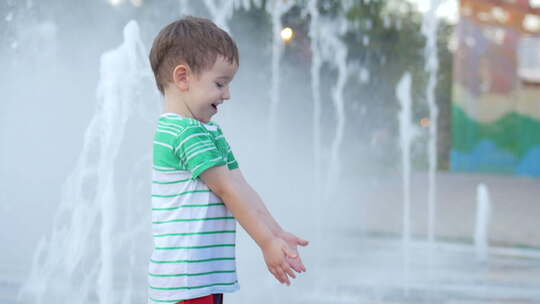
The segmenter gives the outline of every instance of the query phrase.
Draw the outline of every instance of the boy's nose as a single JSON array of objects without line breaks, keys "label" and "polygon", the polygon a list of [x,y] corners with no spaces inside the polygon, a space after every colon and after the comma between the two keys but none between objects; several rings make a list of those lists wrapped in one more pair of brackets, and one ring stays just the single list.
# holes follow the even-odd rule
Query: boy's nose
[{"label": "boy's nose", "polygon": [[230,99],[230,91],[228,87],[227,88],[226,87],[222,96],[223,99],[226,100]]}]

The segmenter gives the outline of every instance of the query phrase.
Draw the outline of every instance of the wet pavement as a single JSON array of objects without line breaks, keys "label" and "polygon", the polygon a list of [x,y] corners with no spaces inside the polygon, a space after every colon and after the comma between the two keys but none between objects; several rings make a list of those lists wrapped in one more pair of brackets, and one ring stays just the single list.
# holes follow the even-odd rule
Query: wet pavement
[{"label": "wet pavement", "polygon": [[[515,177],[446,173],[437,175],[438,186],[436,230],[437,242],[433,244],[426,243],[427,203],[427,174],[414,174],[412,178],[411,227],[413,236],[410,246],[405,246],[401,239],[403,221],[401,180],[399,176],[370,178],[365,180],[351,180],[344,182],[340,194],[322,208],[315,205],[307,209],[304,204],[284,206],[268,204],[272,212],[284,227],[311,242],[309,246],[300,250],[308,271],[294,279],[291,286],[280,285],[267,270],[261,252],[245,231],[239,227],[237,250],[238,272],[241,290],[232,294],[226,294],[224,303],[348,304],[352,303],[387,304],[497,304],[501,303],[518,304],[540,303],[540,231],[537,226],[540,209],[540,179]],[[484,182],[490,190],[493,214],[489,228],[490,246],[488,260],[477,261],[473,244],[476,204],[476,185]],[[5,263],[0,270],[0,303],[16,303],[17,291],[25,275],[16,264]],[[144,303],[146,295],[145,259],[135,269],[133,302]],[[303,191],[291,192],[291,200],[300,200]]]},{"label": "wet pavement", "polygon": [[[306,221],[295,221],[291,229],[311,241],[310,247],[300,250],[309,271],[298,276],[289,287],[279,284],[265,269],[261,256],[252,254],[258,250],[246,234],[240,234],[238,253],[241,290],[224,298],[230,303],[368,303],[372,304],[393,303],[406,304],[410,303],[449,304],[540,303],[540,244],[540,231],[537,226],[540,209],[540,179],[494,175],[443,173],[437,176],[438,185],[436,231],[436,243],[431,245],[426,241],[427,229],[427,174],[417,173],[411,177],[411,220],[412,242],[407,248],[402,241],[402,182],[400,176],[372,178],[362,181],[349,181],[340,189],[341,197],[329,203],[332,207],[321,212],[306,210],[306,214],[319,216],[323,220],[310,227]],[[473,240],[476,212],[476,186],[485,183],[490,190],[492,215],[488,231],[490,247],[487,261],[477,260]]]}]

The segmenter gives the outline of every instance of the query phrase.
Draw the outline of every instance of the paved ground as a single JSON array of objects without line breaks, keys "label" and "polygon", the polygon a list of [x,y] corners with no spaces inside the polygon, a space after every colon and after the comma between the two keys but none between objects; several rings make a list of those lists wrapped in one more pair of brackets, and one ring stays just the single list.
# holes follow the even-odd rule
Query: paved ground
[{"label": "paved ground", "polygon": [[[249,248],[249,241],[241,243],[242,248],[239,253],[239,274],[242,281],[242,288],[240,292],[226,296],[227,303],[255,303],[364,304],[488,304],[501,303],[524,304],[540,303],[540,255],[536,252],[536,258],[522,256],[530,252],[522,249],[512,254],[496,249],[492,249],[488,260],[481,262],[475,259],[473,246],[451,243],[438,243],[431,252],[427,243],[413,242],[409,248],[405,250],[400,239],[355,237],[351,235],[341,235],[327,240],[312,240],[319,244],[305,251],[304,258],[309,271],[296,278],[290,288],[279,284],[264,270],[259,256],[248,253],[257,248]],[[405,258],[407,251],[409,258]]]},{"label": "paved ground", "polygon": [[[412,232],[416,236],[408,248],[401,243],[402,215],[402,184],[399,176],[373,178],[348,181],[339,190],[340,194],[320,208],[316,205],[306,208],[310,202],[304,184],[293,185],[298,191],[289,190],[292,201],[302,203],[271,206],[273,213],[287,229],[309,240],[311,246],[300,250],[309,272],[300,275],[289,288],[279,284],[266,269],[260,251],[245,232],[239,228],[237,252],[240,292],[225,295],[225,303],[350,304],[354,303],[385,304],[489,304],[502,303],[523,304],[540,303],[540,250],[530,247],[540,247],[540,231],[537,226],[540,209],[540,179],[464,174],[438,174],[437,242],[432,248],[425,242],[427,205],[427,174],[415,174],[412,178]],[[489,232],[492,247],[487,261],[477,261],[472,243],[476,205],[476,185],[483,182],[490,188],[493,214]],[[0,303],[16,303],[15,298],[22,276],[21,272],[4,264],[0,270]],[[145,297],[145,277],[142,271],[134,283],[136,302],[143,302]],[[317,217],[325,221],[316,221]]]},{"label": "paved ground", "polygon": [[[410,247],[404,247],[401,240],[402,224],[402,182],[399,176],[350,181],[339,189],[340,195],[325,204],[323,211],[315,207],[300,219],[283,218],[289,228],[311,241],[309,249],[302,250],[309,271],[299,276],[290,287],[280,286],[264,269],[260,256],[249,254],[258,250],[246,235],[240,234],[239,269],[243,284],[241,292],[225,297],[233,303],[332,303],[407,304],[411,303],[442,304],[523,304],[540,303],[540,249],[540,231],[537,224],[540,213],[540,179],[491,175],[444,173],[437,176],[438,183],[436,232],[438,242],[431,248],[425,240],[427,221],[427,175],[419,173],[412,176],[411,226],[414,237]],[[472,240],[474,232],[476,211],[476,186],[481,183],[486,184],[490,192],[492,204],[492,216],[489,228],[490,247],[488,260],[477,260]],[[308,219],[314,214],[325,220],[311,226]]]}]

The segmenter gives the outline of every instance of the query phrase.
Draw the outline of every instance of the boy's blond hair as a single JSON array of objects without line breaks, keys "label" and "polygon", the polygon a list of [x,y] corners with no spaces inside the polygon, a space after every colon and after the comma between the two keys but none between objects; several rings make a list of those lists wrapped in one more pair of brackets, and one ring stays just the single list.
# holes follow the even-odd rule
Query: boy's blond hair
[{"label": "boy's blond hair", "polygon": [[229,34],[217,26],[211,20],[191,16],[187,16],[168,25],[160,31],[153,43],[149,57],[151,65],[159,91],[163,94],[165,86],[172,81],[172,73],[175,67],[180,64],[187,64],[193,73],[198,74],[203,71],[212,67],[215,62],[218,55],[225,57],[228,62],[239,64],[239,56],[237,46]]}]

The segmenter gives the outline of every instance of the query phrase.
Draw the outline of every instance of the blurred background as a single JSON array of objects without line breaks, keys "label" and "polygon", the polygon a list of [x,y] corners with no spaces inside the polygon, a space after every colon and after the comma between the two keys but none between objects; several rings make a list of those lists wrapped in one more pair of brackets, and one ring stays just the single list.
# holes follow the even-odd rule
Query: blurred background
[{"label": "blurred background", "polygon": [[183,15],[208,17],[232,35],[240,50],[240,68],[232,85],[231,97],[213,119],[221,125],[247,179],[261,195],[273,215],[285,229],[312,242],[300,251],[308,271],[294,280],[291,287],[282,286],[267,272],[260,250],[242,229],[238,229],[237,262],[241,291],[225,295],[225,303],[523,303],[540,303],[540,234],[537,228],[540,186],[540,1],[532,0],[159,0],[113,0],[73,1],[0,0],[0,233],[2,244],[0,271],[0,303],[129,303],[146,301],[146,272],[152,244],[150,211],[151,143],[164,100],[157,92],[147,58],[151,44],[160,29]]}]

